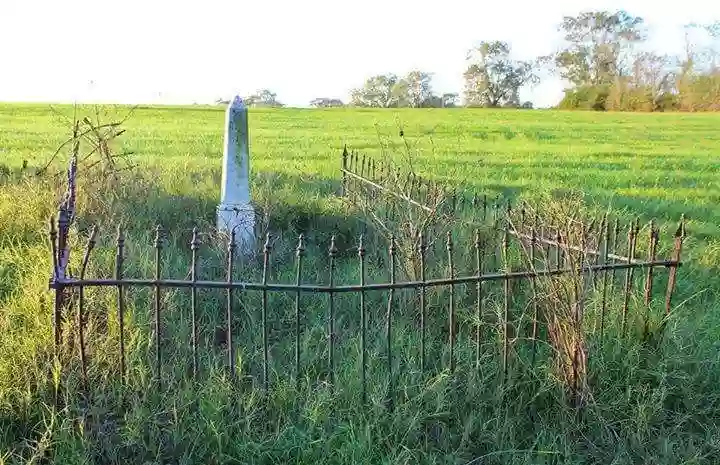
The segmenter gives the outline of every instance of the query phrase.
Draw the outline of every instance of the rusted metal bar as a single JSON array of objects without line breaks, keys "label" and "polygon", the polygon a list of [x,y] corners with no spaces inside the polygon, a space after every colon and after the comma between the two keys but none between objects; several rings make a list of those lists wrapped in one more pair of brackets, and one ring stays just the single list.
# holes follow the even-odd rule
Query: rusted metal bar
[{"label": "rusted metal bar", "polygon": [[[593,264],[595,265],[599,264],[600,260],[604,255],[603,242],[605,236],[606,224],[608,221],[607,213],[602,216],[602,218],[599,227],[597,237],[597,248],[600,252],[600,254],[594,254],[594,259]],[[595,290],[597,287],[598,274],[593,272],[592,277],[592,286]]]},{"label": "rusted metal bar", "polygon": [[[581,229],[580,246],[581,250],[578,252],[579,260],[579,264],[581,268],[582,268],[586,260],[587,248],[588,237],[590,232],[594,226],[594,220],[592,220],[587,230],[584,225],[581,225]],[[568,232],[568,238],[569,236],[569,230]]]},{"label": "rusted metal bar", "polygon": [[[506,209],[504,219],[503,238],[502,247],[503,265],[506,272],[509,272],[511,268],[509,250],[510,241],[509,240],[509,235],[511,224],[511,203],[508,198],[506,205]],[[507,291],[512,293],[512,283],[508,279],[506,284],[508,288]]]},{"label": "rusted metal bar", "polygon": [[124,317],[125,311],[124,288],[122,283],[123,277],[124,247],[125,240],[122,227],[118,225],[116,243],[115,278],[118,282],[117,289],[117,303],[118,311],[119,333],[120,366],[122,383],[125,384],[126,380],[125,342],[124,337]]},{"label": "rusted metal bar", "polygon": [[336,244],[336,239],[335,235],[332,235],[328,253],[330,258],[329,283],[329,288],[330,290],[328,294],[329,301],[328,308],[328,345],[329,349],[328,354],[328,364],[330,384],[331,389],[334,389],[335,380],[334,373],[334,368],[335,364],[334,359],[334,352],[335,334],[334,325],[335,321],[334,308],[334,293],[332,290],[335,284],[335,278],[336,258],[338,251]]},{"label": "rusted metal bar", "polygon": [[563,265],[562,240],[560,229],[558,228],[556,232],[556,247],[555,251],[556,255],[555,257],[556,269],[560,270]]},{"label": "rusted metal bar", "polygon": [[483,270],[482,255],[483,257],[483,244],[480,229],[476,229],[475,238],[476,262],[476,271],[478,278],[476,286],[476,317],[477,321],[476,328],[476,353],[475,355],[476,369],[480,368],[481,349],[482,333],[483,307],[483,289],[481,277]]},{"label": "rusted metal bar", "polygon": [[672,299],[675,287],[677,276],[677,268],[680,262],[680,258],[682,251],[683,243],[686,236],[685,219],[684,215],[683,215],[674,236],[674,247],[672,257],[672,259],[677,265],[671,266],[669,275],[665,301],[665,310],[666,320],[671,311]]},{"label": "rusted metal bar", "polygon": [[[478,277],[474,274],[453,279],[444,278],[422,281],[414,281],[398,282],[393,285],[386,283],[374,283],[363,286],[357,285],[344,285],[331,288],[321,285],[300,285],[275,283],[270,284],[239,282],[227,283],[223,281],[196,281],[194,285],[199,288],[214,289],[224,289],[231,287],[248,291],[269,291],[294,292],[299,288],[302,292],[319,293],[325,293],[330,292],[337,293],[365,291],[379,291],[391,289],[408,289],[412,288],[446,286],[450,284],[457,284],[477,283]],[[501,281],[507,278],[511,280],[557,276],[570,273],[581,273],[591,271],[614,270],[625,270],[629,268],[644,268],[649,266],[670,268],[674,266],[682,266],[681,262],[673,260],[660,260],[650,263],[623,263],[593,266],[587,266],[583,269],[571,268],[514,272],[508,273],[488,273],[481,276],[482,281]],[[158,285],[165,287],[184,288],[193,286],[192,281],[168,279],[157,281],[153,279],[133,279],[120,280],[110,279],[68,279],[62,280],[52,287],[63,286],[68,287],[91,286],[95,287],[116,286],[120,283],[130,286],[147,287]]]},{"label": "rusted metal bar", "polygon": [[[538,243],[548,246],[557,247],[561,247],[568,251],[579,252],[583,252],[582,247],[574,246],[570,244],[558,244],[557,240],[545,239],[541,237],[537,238]],[[626,256],[613,253],[608,253],[608,258],[618,261],[626,262],[629,258]],[[513,231],[509,231],[509,234],[523,240],[529,241],[532,238],[527,234],[523,234]],[[584,251],[586,254],[599,257],[603,255],[602,249],[600,251],[588,248]],[[643,263],[639,260],[632,260],[631,263]],[[541,235],[544,234],[544,230],[541,230]]]},{"label": "rusted metal bar", "polygon": [[409,190],[408,197],[413,199],[417,184],[417,176],[413,173],[412,173]]},{"label": "rusted metal bar", "polygon": [[[226,338],[228,362],[228,367],[231,379],[235,379],[235,368],[232,325],[232,316],[233,288],[229,286],[226,290]],[[232,229],[227,246],[227,267],[226,278],[228,283],[232,282],[233,274],[233,265],[235,257],[235,253],[237,246],[235,236],[235,229]]]},{"label": "rusted metal bar", "polygon": [[[301,369],[301,351],[300,347],[301,343],[301,310],[300,305],[301,295],[301,291],[297,290],[295,297],[295,331],[296,335],[295,346],[295,357],[296,389],[298,391],[300,387]],[[298,244],[296,250],[297,265],[296,284],[299,287],[302,283],[302,276],[301,278],[303,257],[305,252],[304,240],[304,236],[301,234],[298,239]]]},{"label": "rusted metal bar", "polygon": [[[155,338],[156,364],[155,371],[159,388],[162,384],[161,369],[161,309],[161,286],[157,283],[154,287],[154,299],[155,307],[154,311],[155,321]],[[154,247],[155,249],[155,281],[159,282],[161,278],[161,262],[162,240],[162,229],[160,225],[157,225],[155,233]]]},{"label": "rusted metal bar", "polygon": [[360,290],[361,338],[360,346],[361,352],[361,383],[362,403],[367,404],[366,379],[366,320],[365,283],[365,256],[366,252],[363,241],[363,237],[361,234],[358,247],[358,253],[360,265]]},{"label": "rusted metal bar", "polygon": [[554,236],[555,240],[546,239],[545,234],[552,235],[552,226],[543,224],[543,228],[541,231],[541,238],[539,242],[545,245],[545,257],[547,261],[547,266],[550,267],[552,258],[551,257],[551,247],[554,243],[555,248],[561,246],[557,241],[557,235]]},{"label": "rusted metal bar", "polygon": [[[408,171],[406,174],[401,190],[404,194],[407,190],[409,185],[411,185],[411,172]],[[411,195],[407,193],[407,197],[411,197]]]},{"label": "rusted metal bar", "polygon": [[54,347],[54,353],[55,357],[59,357],[60,347],[61,331],[60,327],[61,323],[62,299],[64,291],[62,284],[62,280],[59,274],[58,256],[59,252],[57,244],[58,234],[55,224],[54,218],[50,218],[49,225],[49,234],[52,254],[53,266],[53,273],[50,283],[55,292],[53,319]]},{"label": "rusted metal bar", "polygon": [[342,176],[341,193],[342,196],[346,196],[347,192],[347,172],[349,168],[348,163],[348,156],[347,145],[345,145],[343,149],[342,156],[341,172]]},{"label": "rusted metal bar", "polygon": [[[510,280],[507,276],[503,281],[504,287],[503,316],[503,381],[507,380],[508,369],[509,347],[509,322],[510,288]],[[508,240],[509,236],[506,228],[503,238],[503,243],[504,257],[503,257],[505,273],[507,275],[510,273],[508,251]]]},{"label": "rusted metal bar", "polygon": [[380,185],[357,174],[350,171],[345,171],[349,176],[355,179],[370,185],[375,188],[387,193],[393,196],[416,206],[426,211],[431,212],[435,210],[425,205],[396,192],[393,190]]},{"label": "rusted metal bar", "polygon": [[191,287],[191,307],[192,329],[192,347],[193,369],[193,379],[196,380],[199,373],[198,346],[199,345],[198,334],[197,307],[197,255],[200,244],[198,236],[198,232],[197,228],[193,228],[190,246],[191,250],[191,280],[193,285]]},{"label": "rusted metal bar", "polygon": [[483,222],[487,221],[487,196],[485,193],[483,196],[482,206],[483,218]]},{"label": "rusted metal bar", "polygon": [[[78,326],[79,352],[84,389],[87,388],[87,362],[86,355],[85,338],[84,291],[84,286],[80,286],[78,290],[77,324]],[[81,280],[84,278],[90,255],[96,244],[97,226],[93,225],[86,247],[79,275]]]},{"label": "rusted metal bar", "polygon": [[427,247],[424,236],[421,230],[418,235],[418,251],[420,263],[420,284],[419,288],[420,294],[420,320],[421,332],[420,357],[421,373],[424,374],[426,366],[426,288],[424,284],[426,280],[426,267],[425,258]]},{"label": "rusted metal bar", "polygon": [[[633,279],[633,274],[634,268],[630,267],[626,271],[625,289],[622,320],[622,335],[624,338],[626,334],[627,318],[627,312],[628,314],[630,296]],[[639,226],[632,222],[629,228],[628,235],[628,243],[629,257],[631,260],[634,258],[636,245],[637,234]]]},{"label": "rusted metal bar", "polygon": [[[614,228],[614,232],[613,247],[614,253],[607,256],[616,260],[612,255],[616,255],[618,250],[620,237],[620,222],[619,218],[616,218]],[[611,287],[615,288],[616,278],[616,272],[613,268],[611,278]],[[628,257],[622,261],[626,262],[632,259],[632,257]]]},{"label": "rusted metal bar", "polygon": [[[580,342],[579,338],[583,308],[583,302],[580,290],[580,281],[584,275],[580,274],[578,277],[570,276],[573,281],[574,307],[573,315],[574,337],[572,338],[573,344],[572,369],[573,369],[572,391],[573,401],[577,406],[578,398],[578,382],[579,346]],[[575,263],[572,253],[568,252],[567,256],[572,268]],[[584,225],[581,225],[581,244],[584,244],[585,238],[584,239],[585,232]],[[571,235],[571,230],[569,225],[566,232],[566,236],[569,242]],[[584,254],[579,254],[579,261],[582,269],[582,264],[584,260]]]},{"label": "rusted metal bar", "polygon": [[[387,357],[388,379],[388,395],[387,397],[388,407],[391,412],[394,408],[394,386],[393,371],[392,340],[392,313],[394,301],[394,296],[395,290],[391,288],[389,291],[386,320],[386,345]],[[390,283],[393,284],[396,282],[396,258],[395,258],[397,246],[394,234],[390,241],[389,251],[390,263]]]},{"label": "rusted metal bar", "polygon": [[[601,341],[604,336],[605,319],[607,304],[607,296],[609,272],[606,268],[603,272],[603,285],[601,303],[600,335]],[[609,219],[605,223],[602,264],[607,266],[608,260],[609,243],[611,236],[611,225]]]},{"label": "rusted metal bar", "polygon": [[[532,334],[532,346],[531,367],[534,367],[536,358],[538,330],[539,306],[537,295],[536,278],[531,276],[531,290],[533,298],[533,311]],[[530,258],[531,266],[534,270],[535,265],[536,243],[536,230],[534,225],[531,230]]]},{"label": "rusted metal bar", "polygon": [[[644,292],[644,303],[646,308],[646,312],[644,326],[644,336],[647,337],[649,329],[649,322],[652,297],[653,279],[653,268],[651,267],[647,269],[647,271]],[[648,261],[653,261],[656,259],[657,251],[657,246],[659,238],[659,234],[655,226],[655,222],[653,219],[650,223],[648,254]]]},{"label": "rusted metal bar", "polygon": [[455,332],[455,285],[453,281],[454,277],[454,273],[453,251],[454,245],[452,239],[452,233],[448,230],[446,246],[448,261],[450,285],[449,310],[449,321],[450,365],[451,374],[455,369],[455,341],[456,337]]},{"label": "rusted metal bar", "polygon": [[263,272],[262,281],[264,286],[262,296],[262,333],[263,355],[263,390],[267,395],[269,383],[268,367],[269,361],[268,335],[267,312],[268,302],[267,285],[268,279],[269,261],[271,249],[270,241],[271,237],[270,233],[266,233],[266,240],[263,249]]},{"label": "rusted metal bar", "polygon": [[493,205],[493,229],[497,229],[499,225],[499,201],[497,198]]}]

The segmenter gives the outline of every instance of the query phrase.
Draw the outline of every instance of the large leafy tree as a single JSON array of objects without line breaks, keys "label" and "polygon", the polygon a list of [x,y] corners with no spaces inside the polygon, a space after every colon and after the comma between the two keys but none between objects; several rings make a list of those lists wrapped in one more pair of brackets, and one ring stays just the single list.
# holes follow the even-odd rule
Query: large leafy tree
[{"label": "large leafy tree", "polygon": [[391,107],[421,107],[430,105],[433,101],[433,96],[431,84],[432,77],[431,73],[418,70],[413,70],[404,77],[400,78],[394,74],[386,74],[373,76],[367,79],[362,87],[353,90],[351,94],[351,104],[357,106],[386,108]]},{"label": "large leafy tree", "polygon": [[585,11],[576,16],[565,16],[560,26],[567,46],[554,56],[554,65],[559,71],[560,76],[576,86],[592,86],[612,83],[615,78],[628,73],[632,63],[632,49],[635,44],[645,39],[644,23],[642,18],[631,15],[622,10],[612,13],[605,11]]},{"label": "large leafy tree", "polygon": [[413,70],[406,75],[403,79],[405,86],[405,96],[408,106],[416,108],[425,106],[429,103],[433,96],[432,88],[431,86],[432,74],[418,70]]},{"label": "large leafy tree", "polygon": [[470,106],[495,107],[504,106],[519,106],[519,90],[528,83],[536,83],[539,79],[533,62],[512,59],[510,55],[511,49],[508,43],[501,41],[486,41],[471,50],[468,56],[469,65],[464,74],[465,85],[464,90],[465,105]]},{"label": "large leafy tree", "polygon": [[262,89],[257,92],[246,97],[244,99],[245,104],[250,107],[281,107],[285,105],[277,100],[277,94],[268,89]]},{"label": "large leafy tree", "polygon": [[367,79],[362,87],[352,90],[351,95],[351,105],[355,106],[387,108],[393,106],[396,100],[393,93],[393,89],[399,80],[395,74],[386,74],[384,75],[376,75]]},{"label": "large leafy tree", "polygon": [[313,99],[310,103],[310,106],[318,108],[343,107],[344,103],[339,99],[323,97]]}]

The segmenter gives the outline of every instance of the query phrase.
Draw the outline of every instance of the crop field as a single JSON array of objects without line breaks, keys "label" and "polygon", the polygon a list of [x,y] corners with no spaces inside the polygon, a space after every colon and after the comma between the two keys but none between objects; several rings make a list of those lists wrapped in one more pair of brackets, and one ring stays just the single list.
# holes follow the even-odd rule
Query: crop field
[{"label": "crop field", "polygon": [[[720,462],[720,134],[720,116],[711,114],[649,114],[467,109],[387,110],[339,109],[318,110],[288,109],[250,110],[250,160],[252,197],[275,230],[286,233],[286,243],[278,251],[278,273],[292,280],[292,241],[302,231],[310,244],[308,268],[324,274],[326,243],[330,234],[339,234],[348,250],[362,228],[362,220],[347,210],[338,198],[342,147],[408,164],[422,177],[478,192],[534,202],[542,198],[571,197],[596,214],[610,211],[628,221],[637,217],[643,225],[654,218],[668,239],[684,213],[688,230],[673,311],[661,343],[651,349],[635,341],[620,341],[619,333],[590,355],[604,375],[593,383],[592,398],[580,416],[562,401],[562,385],[542,366],[507,390],[480,376],[439,374],[421,383],[410,374],[394,411],[389,412],[371,390],[371,407],[359,405],[354,363],[340,361],[338,370],[349,381],[341,395],[322,389],[294,392],[292,384],[279,382],[267,405],[254,389],[235,387],[209,355],[202,361],[210,374],[197,384],[182,381],[189,351],[167,347],[169,370],[181,381],[166,379],[164,391],[151,390],[147,358],[152,346],[150,294],[136,294],[128,310],[128,359],[133,367],[128,387],[120,389],[115,364],[117,327],[111,322],[90,324],[92,389],[81,390],[76,364],[69,365],[63,410],[52,408],[57,367],[53,365],[52,296],[47,287],[52,265],[47,236],[48,220],[57,211],[69,149],[61,151],[46,175],[34,175],[70,135],[71,106],[1,104],[0,109],[0,464],[38,463],[47,458],[57,463],[329,463],[584,464],[699,464]],[[82,177],[78,192],[79,226],[97,223],[103,236],[90,272],[108,273],[112,268],[115,226],[126,228],[130,273],[153,273],[153,228],[160,223],[172,233],[163,271],[184,278],[190,264],[186,250],[192,228],[208,229],[214,224],[220,189],[224,115],[223,107],[105,107],[101,109],[107,121],[128,116],[114,150],[129,152],[134,169],[121,172],[116,185]],[[187,298],[181,293],[167,294],[165,321],[178,341],[187,341]],[[115,314],[111,292],[89,295],[88,312]],[[417,346],[412,317],[398,320],[397,337],[407,349]],[[275,329],[292,320],[291,301],[273,300],[270,309],[279,314]],[[258,337],[251,312],[237,340],[254,346]],[[207,325],[212,325],[220,303],[207,296],[200,308]],[[321,335],[309,330],[302,344],[320,360]],[[340,263],[345,281],[356,279],[352,262]],[[217,256],[201,263],[202,272],[218,271]],[[237,355],[251,359],[259,356],[253,348]],[[383,372],[374,370],[371,381],[382,384]],[[277,351],[290,354],[292,347],[279,344]],[[325,307],[307,310],[319,318]]]}]

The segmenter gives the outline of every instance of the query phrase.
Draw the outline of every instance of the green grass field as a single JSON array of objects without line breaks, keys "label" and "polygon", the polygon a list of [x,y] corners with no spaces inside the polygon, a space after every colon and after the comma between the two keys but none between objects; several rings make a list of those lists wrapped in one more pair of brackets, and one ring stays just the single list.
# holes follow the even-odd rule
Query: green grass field
[{"label": "green grass field", "polygon": [[[322,389],[296,397],[292,383],[280,380],[268,406],[261,403],[255,389],[232,387],[220,369],[223,357],[202,353],[208,376],[195,387],[182,379],[189,352],[179,344],[167,346],[169,389],[156,393],[150,387],[151,301],[147,291],[132,295],[128,318],[129,361],[133,365],[128,395],[121,396],[116,373],[117,324],[101,315],[115,312],[111,291],[89,294],[92,393],[80,397],[77,362],[68,367],[67,410],[53,412],[51,294],[46,290],[51,266],[46,236],[48,218],[55,211],[60,189],[55,181],[17,174],[25,160],[30,168],[43,166],[58,145],[69,136],[68,124],[59,114],[72,118],[72,108],[60,106],[52,112],[47,105],[0,105],[0,463],[35,463],[44,455],[58,463],[365,463],[699,464],[720,462],[720,344],[720,277],[720,116],[709,114],[611,114],[549,111],[427,110],[258,110],[250,112],[251,160],[254,196],[280,230],[310,232],[309,268],[322,277],[324,244],[332,231],[351,238],[359,232],[359,220],[349,215],[334,196],[340,177],[340,154],[344,145],[370,155],[404,150],[398,132],[401,127],[414,152],[414,167],[421,176],[486,192],[534,201],[542,196],[581,192],[588,210],[610,208],[624,218],[657,219],[667,239],[684,212],[688,231],[674,311],[662,346],[651,350],[634,342],[610,341],[591,355],[604,374],[593,388],[593,401],[581,418],[563,404],[561,388],[549,369],[542,366],[507,389],[496,386],[488,374],[439,375],[419,382],[415,372],[404,376],[403,400],[392,415],[384,410],[378,386],[368,409],[359,405],[354,363],[338,366],[346,388],[336,396]],[[116,223],[128,229],[130,273],[152,273],[152,229],[158,222],[173,230],[172,244],[186,248],[192,226],[211,227],[219,195],[224,110],[212,107],[156,108],[135,109],[117,148],[133,151],[137,167],[113,192],[88,179],[79,190],[80,225],[97,222],[105,236],[89,272],[107,274],[113,266],[112,236]],[[187,341],[187,295],[179,292],[167,294],[165,321],[177,341]],[[310,354],[309,367],[322,360],[321,304],[308,310],[308,322],[320,327],[306,334],[302,345]],[[411,317],[397,323],[398,346],[410,350],[418,344]],[[293,318],[291,298],[271,301],[278,314],[272,324],[278,332]],[[292,280],[291,238],[277,252],[278,277]],[[206,329],[222,320],[222,302],[206,296],[202,311]],[[258,337],[254,313],[245,312],[239,339],[256,348]],[[163,269],[181,278],[188,272],[187,252],[168,256]],[[215,274],[222,252],[212,248],[200,268]],[[344,279],[356,279],[352,262],[342,263]],[[381,386],[383,373],[375,369],[372,381]],[[257,360],[257,350],[248,349],[241,356]],[[289,356],[291,348],[278,343],[278,353]],[[128,109],[108,108],[109,118]],[[53,166],[63,170],[68,153]],[[339,352],[351,358],[351,343]]]}]

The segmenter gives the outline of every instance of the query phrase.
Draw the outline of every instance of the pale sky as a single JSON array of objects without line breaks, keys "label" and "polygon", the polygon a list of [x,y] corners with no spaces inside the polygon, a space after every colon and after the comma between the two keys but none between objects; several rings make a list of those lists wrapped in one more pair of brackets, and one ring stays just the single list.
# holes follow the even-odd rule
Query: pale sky
[{"label": "pale sky", "polygon": [[[560,36],[556,29],[563,16],[589,9],[624,10],[644,18],[650,27],[652,47],[668,52],[681,52],[683,35],[682,25],[691,22],[709,22],[720,19],[720,2],[716,0],[622,0],[517,0],[513,1],[445,0],[438,2],[415,0],[268,0],[246,1],[200,0],[188,3],[181,0],[0,0],[0,101],[171,103],[209,102],[237,94],[246,95],[260,88],[271,88],[284,104],[304,106],[314,97],[336,97],[347,101],[349,92],[372,74],[392,72],[400,75],[414,68],[434,72],[433,86],[436,92],[461,91],[466,51],[480,40],[501,39],[511,43],[516,58],[530,58],[556,50]],[[558,79],[547,79],[540,86],[521,95],[543,107],[559,100],[563,85]]]}]

